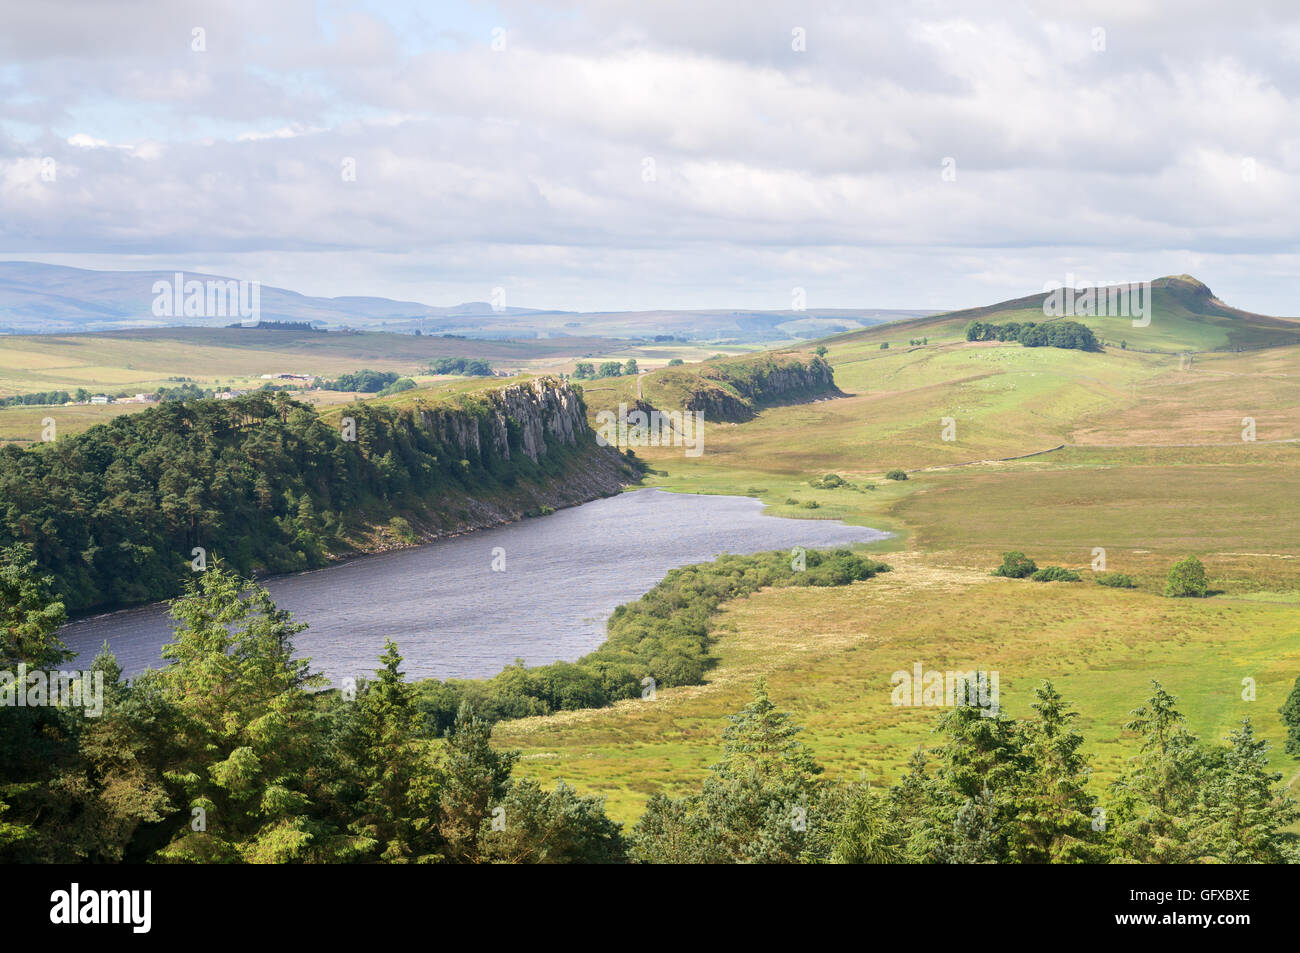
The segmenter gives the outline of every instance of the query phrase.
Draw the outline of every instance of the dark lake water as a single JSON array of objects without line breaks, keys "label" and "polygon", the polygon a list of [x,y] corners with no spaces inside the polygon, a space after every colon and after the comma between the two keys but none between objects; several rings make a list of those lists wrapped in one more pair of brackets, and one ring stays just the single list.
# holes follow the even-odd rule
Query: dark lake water
[{"label": "dark lake water", "polygon": [[[490,677],[520,657],[530,666],[579,658],[605,639],[605,620],[615,607],[645,594],[672,568],[712,559],[723,553],[739,554],[800,546],[811,549],[878,540],[889,534],[836,521],[764,517],[761,501],[743,497],[676,494],[647,488],[600,500],[549,515],[399,551],[361,557],[319,570],[263,580],[277,605],[311,627],[296,637],[297,652],[332,679],[372,673],[387,636],[395,640],[405,658],[403,668],[409,678]],[[160,647],[171,638],[166,606],[154,605],[82,619],[63,627],[63,637],[86,665],[106,639],[128,675],[161,665]]]}]

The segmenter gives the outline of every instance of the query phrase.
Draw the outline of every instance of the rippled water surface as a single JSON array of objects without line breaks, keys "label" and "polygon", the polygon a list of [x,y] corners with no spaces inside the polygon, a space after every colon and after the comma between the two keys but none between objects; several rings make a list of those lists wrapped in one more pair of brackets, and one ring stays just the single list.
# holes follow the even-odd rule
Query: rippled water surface
[{"label": "rippled water surface", "polygon": [[[833,521],[764,517],[760,501],[744,497],[687,495],[646,489],[604,499],[546,516],[398,551],[362,557],[316,571],[268,579],[264,582],[277,604],[311,627],[295,639],[299,654],[311,658],[315,669],[335,678],[372,672],[387,636],[398,642],[408,677],[488,677],[520,657],[531,665],[575,659],[599,646],[605,636],[605,620],[615,607],[650,590],[671,568],[712,559],[722,553],[746,553],[795,547],[817,548],[883,539],[887,533]],[[162,604],[82,619],[64,627],[64,639],[86,665],[106,639],[129,675],[161,663],[160,647],[170,639],[170,621]],[[492,571],[494,549],[504,550],[505,571]]]}]

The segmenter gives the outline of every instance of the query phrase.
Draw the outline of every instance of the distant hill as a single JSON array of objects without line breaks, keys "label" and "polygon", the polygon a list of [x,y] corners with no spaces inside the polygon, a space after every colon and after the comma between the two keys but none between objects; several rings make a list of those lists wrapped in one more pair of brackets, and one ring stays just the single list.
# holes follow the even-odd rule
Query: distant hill
[{"label": "distant hill", "polygon": [[[911,339],[928,337],[931,341],[960,339],[969,321],[992,323],[1068,320],[1088,325],[1103,342],[1117,346],[1122,342],[1135,349],[1173,352],[1242,349],[1300,343],[1300,319],[1260,315],[1232,307],[1219,300],[1206,285],[1190,275],[1164,276],[1151,282],[1150,321],[1145,327],[1135,327],[1132,317],[1119,314],[1045,314],[1044,305],[1051,293],[1045,292],[983,306],[902,321],[836,338],[841,341],[858,339],[905,344]],[[1077,300],[1082,289],[1064,289],[1069,300]]]},{"label": "distant hill", "polygon": [[[694,310],[585,313],[512,307],[497,310],[484,300],[443,307],[371,296],[315,297],[265,285],[259,289],[262,321],[305,322],[319,327],[461,335],[469,338],[522,339],[595,336],[625,338],[671,337],[692,341],[762,343],[805,339],[933,313],[929,311],[874,309],[821,309],[806,311],[758,311]],[[30,262],[0,262],[0,333],[60,333],[168,327],[214,327],[228,325],[238,314],[214,315],[154,314],[155,284],[174,284],[176,271],[99,271]],[[236,278],[184,271],[182,281],[229,282]]]}]

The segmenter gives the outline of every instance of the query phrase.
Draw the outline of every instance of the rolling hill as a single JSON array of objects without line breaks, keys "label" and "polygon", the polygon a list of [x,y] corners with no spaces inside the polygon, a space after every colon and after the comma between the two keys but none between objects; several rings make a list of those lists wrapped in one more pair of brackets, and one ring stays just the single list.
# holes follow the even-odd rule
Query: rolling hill
[{"label": "rolling hill", "polygon": [[[893,323],[835,337],[834,341],[845,342],[856,340],[886,342],[896,345],[918,338],[929,338],[932,342],[962,339],[966,325],[972,321],[999,323],[1035,321],[1072,320],[1089,326],[1103,342],[1117,346],[1124,341],[1130,349],[1173,353],[1191,351],[1241,350],[1300,343],[1300,319],[1261,315],[1234,308],[1215,297],[1210,288],[1190,275],[1160,277],[1150,282],[1151,316],[1147,326],[1135,326],[1131,316],[1066,314],[1052,317],[1043,312],[1050,293],[1043,292],[994,304]],[[1065,289],[1077,296],[1082,289]]]},{"label": "rolling hill", "polygon": [[[267,285],[260,285],[261,321],[307,323],[317,327],[463,336],[472,338],[529,340],[591,336],[726,343],[769,343],[805,339],[933,313],[929,311],[868,308],[758,311],[691,309],[679,310],[580,312],[502,306],[498,309],[484,300],[444,307],[372,296],[315,297]],[[0,334],[60,333],[170,327],[223,327],[241,319],[238,314],[216,317],[154,313],[155,283],[174,284],[178,271],[100,271],[23,261],[0,262]],[[183,282],[232,282],[233,278],[195,272],[181,272]]]}]

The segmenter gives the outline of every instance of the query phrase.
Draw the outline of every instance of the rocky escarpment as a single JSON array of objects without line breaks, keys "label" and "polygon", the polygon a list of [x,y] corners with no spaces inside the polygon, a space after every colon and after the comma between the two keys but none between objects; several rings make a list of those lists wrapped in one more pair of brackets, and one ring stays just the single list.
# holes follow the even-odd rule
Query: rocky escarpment
[{"label": "rocky escarpment", "polygon": [[464,454],[482,458],[494,454],[509,462],[512,453],[522,453],[535,463],[549,452],[550,444],[573,447],[591,438],[581,395],[568,382],[546,377],[489,391],[463,399],[458,405],[419,408],[420,424],[440,443],[456,447]]},{"label": "rocky escarpment", "polygon": [[706,419],[737,421],[750,420],[762,407],[799,402],[842,395],[835,383],[831,365],[819,356],[806,360],[796,356],[765,356],[761,358],[742,361],[711,363],[701,366],[696,384],[687,388],[682,404],[685,410],[704,412]]},{"label": "rocky escarpment", "polygon": [[[403,415],[442,458],[458,457],[467,469],[467,485],[449,485],[418,510],[405,513],[416,540],[422,541],[484,528],[611,495],[639,477],[639,473],[615,447],[600,446],[588,424],[585,404],[578,388],[557,378],[544,377],[464,396],[454,403],[430,405],[417,400],[413,409]],[[366,549],[387,548],[413,539],[397,540],[383,527],[377,527],[377,537]]]}]

